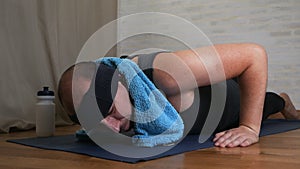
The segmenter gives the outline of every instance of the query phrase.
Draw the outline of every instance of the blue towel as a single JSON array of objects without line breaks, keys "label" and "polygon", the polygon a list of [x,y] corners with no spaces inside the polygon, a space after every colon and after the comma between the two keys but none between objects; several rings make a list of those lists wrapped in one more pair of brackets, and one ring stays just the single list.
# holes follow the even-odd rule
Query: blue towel
[{"label": "blue towel", "polygon": [[179,140],[183,135],[184,125],[182,120],[180,116],[173,106],[172,106],[164,96],[147,77],[137,65],[133,62],[128,59],[123,59],[112,57],[106,57],[100,59],[101,62],[106,65],[117,69],[124,77],[128,87],[129,93],[133,101],[134,106],[133,119],[134,123],[135,121],[134,130],[135,134],[132,138],[133,143],[138,146],[149,147],[160,145],[166,145],[171,144]]}]

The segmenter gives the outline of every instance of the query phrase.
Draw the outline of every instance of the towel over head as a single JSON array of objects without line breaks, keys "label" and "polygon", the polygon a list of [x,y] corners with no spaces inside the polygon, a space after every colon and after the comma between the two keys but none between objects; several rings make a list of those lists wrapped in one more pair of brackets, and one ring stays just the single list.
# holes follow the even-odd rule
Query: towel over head
[{"label": "towel over head", "polygon": [[[98,106],[101,112],[105,116],[107,116],[107,112],[102,112],[103,111],[107,111],[107,106],[111,104],[116,91],[116,85],[112,77],[117,77],[111,70],[116,70],[124,78],[128,91],[133,103],[133,114],[131,119],[134,123],[133,129],[135,134],[132,138],[133,143],[138,146],[149,147],[160,145],[167,145],[180,140],[183,135],[184,125],[180,115],[165,97],[155,86],[135,63],[128,59],[122,59],[114,57],[105,57],[96,61],[100,66],[98,70],[103,72],[97,72],[96,78],[102,78],[100,88],[102,89],[97,89],[97,83],[95,86],[97,100]],[[110,98],[101,98],[108,96]]]}]

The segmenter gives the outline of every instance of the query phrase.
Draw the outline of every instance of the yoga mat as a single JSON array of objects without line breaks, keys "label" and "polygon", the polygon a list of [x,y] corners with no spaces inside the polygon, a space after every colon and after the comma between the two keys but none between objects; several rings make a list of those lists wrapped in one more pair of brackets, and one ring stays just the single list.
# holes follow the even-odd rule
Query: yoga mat
[{"label": "yoga mat", "polygon": [[[212,147],[215,145],[211,140],[212,137],[205,142],[200,144],[198,141],[200,135],[189,135],[185,137],[182,141],[171,149],[161,154],[149,157],[139,158],[130,158],[116,155],[109,152],[96,145],[96,144],[90,141],[83,141],[79,142],[74,135],[66,135],[62,136],[58,136],[43,138],[28,138],[24,139],[6,140],[9,142],[50,150],[56,150],[69,152],[87,155],[104,159],[132,163],[151,160],[164,157],[178,154],[195,150]],[[263,122],[261,131],[260,136],[264,136],[273,134],[280,133],[300,128],[300,120],[269,119]],[[118,145],[118,147],[124,151],[128,150],[128,145]]]}]

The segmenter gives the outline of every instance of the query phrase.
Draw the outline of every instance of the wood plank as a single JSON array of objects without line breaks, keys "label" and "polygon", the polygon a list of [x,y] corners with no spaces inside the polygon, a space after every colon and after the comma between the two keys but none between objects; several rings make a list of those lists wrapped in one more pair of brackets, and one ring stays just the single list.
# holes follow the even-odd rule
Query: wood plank
[{"label": "wood plank", "polygon": [[[243,148],[239,147],[235,148],[220,148],[216,147],[194,151],[150,161],[133,164],[118,162],[96,158],[83,155],[65,152],[39,149],[6,142],[7,139],[11,139],[31,137],[35,136],[35,130],[20,132],[16,132],[9,134],[0,134],[0,168],[7,169],[13,168],[28,169],[61,169],[75,169],[79,168],[100,169],[109,169],[120,168],[124,169],[139,168],[148,169],[161,168],[165,169],[184,168],[194,169],[198,168],[213,169],[226,168],[231,169],[250,168],[254,168],[258,169],[263,168],[281,169],[286,168],[293,169],[300,168],[300,129],[292,131],[264,137],[261,138],[259,143],[249,147]],[[66,127],[58,127],[56,130],[56,135],[61,135],[73,133],[81,127],[78,126],[70,126]]]}]

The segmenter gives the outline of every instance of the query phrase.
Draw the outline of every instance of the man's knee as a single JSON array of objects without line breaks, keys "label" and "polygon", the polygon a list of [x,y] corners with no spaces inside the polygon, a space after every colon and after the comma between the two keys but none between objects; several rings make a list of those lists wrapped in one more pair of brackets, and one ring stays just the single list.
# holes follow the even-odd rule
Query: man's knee
[{"label": "man's knee", "polygon": [[160,89],[167,95],[173,95],[179,92],[179,87],[177,81],[169,74],[165,72],[160,70],[156,70],[154,74],[154,81],[156,86]]}]

